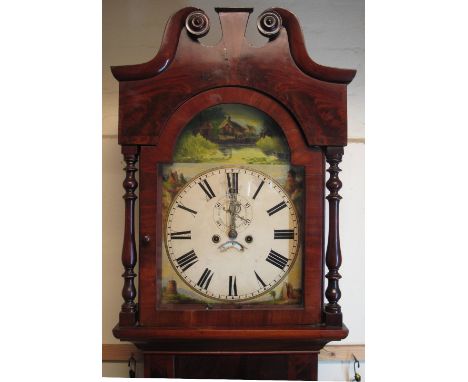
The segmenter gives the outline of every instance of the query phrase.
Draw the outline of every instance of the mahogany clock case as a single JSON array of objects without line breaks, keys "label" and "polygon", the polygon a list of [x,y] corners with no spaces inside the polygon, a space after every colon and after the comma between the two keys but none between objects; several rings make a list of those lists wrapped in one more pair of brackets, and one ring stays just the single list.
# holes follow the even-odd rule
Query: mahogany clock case
[{"label": "mahogany clock case", "polygon": [[[181,106],[168,122],[161,136],[161,146],[164,150],[154,146],[141,147],[140,164],[140,230],[144,236],[155,238],[140,248],[139,256],[140,264],[140,279],[149,282],[144,289],[140,288],[139,301],[139,320],[141,325],[172,326],[235,325],[316,324],[321,321],[322,282],[324,190],[323,180],[324,172],[324,163],[323,154],[320,150],[307,148],[301,135],[300,129],[290,115],[275,101],[257,92],[247,89],[226,87],[209,90],[194,97]],[[245,305],[219,305],[212,309],[207,309],[206,305],[177,305],[161,307],[160,301],[161,291],[161,263],[162,219],[155,219],[154,216],[161,216],[161,187],[162,178],[157,165],[171,162],[173,157],[174,142],[188,121],[201,111],[209,107],[224,103],[235,103],[253,106],[271,116],[283,130],[291,151],[291,165],[304,166],[305,191],[307,195],[305,203],[304,220],[306,221],[303,244],[304,248],[304,299],[301,307],[276,306],[260,307]]]},{"label": "mahogany clock case", "polygon": [[[119,141],[126,164],[125,193],[125,225],[122,261],[124,272],[123,303],[114,335],[122,340],[132,341],[145,351],[145,375],[178,376],[188,363],[180,364],[180,352],[193,355],[209,353],[239,355],[233,358],[240,362],[246,354],[284,354],[288,379],[301,379],[300,369],[308,368],[305,379],[316,378],[317,353],[328,341],[344,339],[349,331],[343,323],[339,301],[341,294],[339,286],[341,258],[339,238],[339,166],[347,140],[347,86],[353,79],[356,71],[320,66],[308,56],[298,21],[292,13],[282,8],[273,8],[262,13],[258,20],[258,30],[270,40],[263,47],[252,47],[244,36],[251,8],[216,8],[221,23],[222,39],[214,46],[205,46],[197,40],[209,31],[209,19],[203,11],[189,6],[174,14],[167,23],[160,50],[152,60],[142,64],[112,67],[112,73],[119,82]],[[162,220],[161,216],[162,166],[172,163],[177,139],[189,121],[205,109],[221,104],[241,104],[254,107],[272,118],[282,129],[291,153],[291,165],[304,168],[303,300],[299,306],[261,306],[224,304],[212,308],[198,305],[170,306],[161,303],[161,266]],[[329,215],[328,240],[324,239],[324,199],[328,200]],[[139,198],[139,238],[135,237],[135,201]],[[139,267],[138,303],[135,284],[137,252],[137,243]],[[325,169],[327,162],[330,176],[326,184],[329,194],[325,197]],[[135,172],[139,170],[139,185],[136,180]]]}]

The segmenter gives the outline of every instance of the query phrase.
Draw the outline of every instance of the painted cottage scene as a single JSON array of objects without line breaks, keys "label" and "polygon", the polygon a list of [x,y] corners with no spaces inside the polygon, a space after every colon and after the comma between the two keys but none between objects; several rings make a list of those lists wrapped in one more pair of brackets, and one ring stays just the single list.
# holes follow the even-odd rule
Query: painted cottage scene
[{"label": "painted cottage scene", "polygon": [[182,134],[176,147],[175,161],[187,163],[214,162],[222,162],[228,164],[284,164],[289,162],[289,150],[282,132],[276,122],[259,110],[245,105],[235,104],[224,104],[209,108],[201,112],[190,122]]}]

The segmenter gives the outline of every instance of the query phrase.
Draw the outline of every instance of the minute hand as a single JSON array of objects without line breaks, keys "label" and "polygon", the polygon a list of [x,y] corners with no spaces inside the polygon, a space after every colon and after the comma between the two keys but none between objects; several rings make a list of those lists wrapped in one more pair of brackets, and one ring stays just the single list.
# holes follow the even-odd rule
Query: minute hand
[{"label": "minute hand", "polygon": [[236,224],[235,224],[237,205],[237,195],[234,193],[230,193],[229,212],[230,216],[230,220],[228,236],[230,239],[234,239],[237,237]]}]

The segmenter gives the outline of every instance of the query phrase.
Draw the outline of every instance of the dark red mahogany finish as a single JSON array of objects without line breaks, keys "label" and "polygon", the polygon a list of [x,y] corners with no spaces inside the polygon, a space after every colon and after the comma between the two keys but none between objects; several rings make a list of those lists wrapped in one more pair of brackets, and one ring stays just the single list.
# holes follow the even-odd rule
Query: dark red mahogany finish
[{"label": "dark red mahogany finish", "polygon": [[122,276],[124,279],[124,285],[122,291],[122,295],[124,302],[121,308],[119,323],[123,325],[132,325],[136,324],[137,316],[137,307],[134,301],[136,294],[136,289],[134,283],[135,274],[134,269],[137,260],[137,256],[134,229],[134,214],[135,202],[137,198],[135,191],[138,185],[135,176],[139,147],[137,146],[122,146],[122,154],[127,165],[125,169],[126,173],[126,177],[122,185],[126,191],[123,197],[125,201],[125,221],[124,236],[122,254],[122,263],[124,267],[124,272]]},{"label": "dark red mahogany finish", "polygon": [[[342,321],[339,286],[341,258],[339,234],[339,206],[341,182],[338,177],[339,167],[347,139],[346,85],[354,78],[355,71],[320,66],[308,57],[298,20],[289,11],[278,8],[267,10],[258,19],[258,31],[270,39],[265,46],[258,48],[250,46],[244,35],[251,9],[218,8],[223,37],[214,47],[203,46],[197,39],[209,31],[209,20],[203,11],[188,6],[174,14],[167,24],[160,50],[154,59],[144,64],[115,67],[111,70],[119,83],[119,139],[126,164],[125,193],[125,229],[122,256],[124,284],[122,294],[124,301],[114,335],[119,339],[133,342],[144,351],[145,377],[215,378],[315,380],[317,376],[317,354],[326,343],[345,338],[348,332]],[[221,103],[241,103],[255,107],[270,115],[283,130],[291,150],[291,163],[305,168],[304,301],[302,307],[275,306],[265,307],[226,305],[207,310],[201,305],[160,306],[161,239],[161,178],[158,165],[171,162],[177,137],[188,122],[203,109]],[[138,159],[139,165],[139,276],[138,305],[134,280],[136,276],[134,269],[137,261],[134,213],[137,185],[135,175]],[[325,162],[329,163],[330,176],[326,186],[329,191],[329,237],[325,256],[324,232]],[[329,269],[325,276],[324,262]],[[324,275],[328,280],[323,286]]]},{"label": "dark red mahogany finish", "polygon": [[[324,186],[324,162],[322,152],[318,149],[313,150],[306,146],[300,128],[287,111],[279,104],[267,96],[249,89],[234,87],[224,87],[205,91],[193,97],[181,106],[168,121],[163,132],[158,146],[144,146],[141,150],[140,183],[140,231],[143,236],[156,238],[140,249],[140,280],[152,280],[153,284],[148,288],[140,288],[139,301],[139,322],[143,325],[166,326],[176,326],[231,325],[236,326],[294,324],[321,324],[322,286],[323,214]],[[241,103],[253,106],[273,117],[278,124],[282,127],[291,150],[292,164],[304,166],[305,174],[305,181],[308,192],[305,209],[305,219],[310,223],[305,226],[304,254],[304,309],[285,306],[276,306],[268,309],[245,305],[239,306],[227,306],[223,304],[222,308],[207,310],[205,306],[196,305],[189,309],[187,305],[175,305],[170,309],[159,307],[160,285],[154,281],[160,280],[161,239],[161,223],[153,217],[162,215],[158,199],[161,178],[157,174],[158,163],[171,162],[173,155],[173,142],[188,122],[203,109],[221,103]]]},{"label": "dark red mahogany finish", "polygon": [[120,83],[119,144],[157,145],[166,121],[183,103],[199,92],[221,86],[237,86],[255,89],[276,99],[284,105],[297,120],[303,131],[308,145],[330,145],[343,146],[347,144],[346,85],[353,79],[354,71],[323,67],[312,61],[307,55],[302,34],[296,18],[287,10],[275,9],[285,21],[285,27],[281,29],[277,37],[261,48],[251,47],[244,35],[249,12],[233,12],[219,11],[223,36],[222,40],[214,47],[203,46],[181,29],[187,16],[195,8],[184,8],[169,19],[160,52],[154,59],[144,64],[111,68],[113,73]]}]

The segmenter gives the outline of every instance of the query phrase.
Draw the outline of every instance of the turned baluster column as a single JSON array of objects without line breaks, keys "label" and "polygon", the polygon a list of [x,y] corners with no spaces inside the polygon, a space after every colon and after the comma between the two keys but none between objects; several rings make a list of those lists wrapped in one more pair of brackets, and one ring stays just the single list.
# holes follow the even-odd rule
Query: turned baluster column
[{"label": "turned baluster column", "polygon": [[339,203],[342,197],[338,194],[343,184],[339,178],[339,173],[341,170],[338,166],[342,159],[343,151],[343,147],[327,147],[325,150],[326,160],[330,165],[327,171],[330,175],[326,185],[327,189],[330,191],[326,198],[329,204],[329,227],[328,240],[326,254],[326,264],[329,272],[325,276],[328,280],[328,284],[325,292],[325,296],[328,301],[324,310],[325,321],[327,325],[338,326],[342,326],[342,318],[341,307],[338,303],[341,297],[341,292],[339,286],[339,280],[341,277],[339,271],[342,261],[339,231]]},{"label": "turned baluster column", "polygon": [[135,172],[137,171],[136,164],[138,160],[138,146],[122,146],[122,152],[126,165],[125,169],[126,175],[123,185],[125,192],[123,198],[125,201],[125,219],[124,238],[122,252],[122,262],[124,269],[122,276],[124,279],[124,283],[122,291],[122,296],[124,300],[119,317],[119,326],[125,326],[134,325],[137,321],[137,306],[134,300],[136,297],[136,290],[134,280],[136,276],[134,269],[137,260],[137,256],[134,227],[135,202],[137,198],[135,191],[138,185],[135,176]]}]

